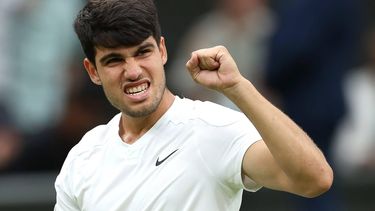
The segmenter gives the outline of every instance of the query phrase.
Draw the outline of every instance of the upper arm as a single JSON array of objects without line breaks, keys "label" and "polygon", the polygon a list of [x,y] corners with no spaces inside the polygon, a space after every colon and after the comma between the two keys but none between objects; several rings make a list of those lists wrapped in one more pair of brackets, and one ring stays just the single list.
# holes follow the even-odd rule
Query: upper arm
[{"label": "upper arm", "polygon": [[59,175],[55,183],[56,197],[56,201],[54,209],[54,211],[63,211],[67,210],[72,211],[78,211],[80,210],[77,205],[75,201],[71,195],[70,195],[68,190],[66,189],[66,185]]},{"label": "upper arm", "polygon": [[67,210],[72,211],[78,211],[80,210],[71,198],[65,192],[57,191],[56,202],[54,207],[54,211],[63,211]]},{"label": "upper arm", "polygon": [[63,211],[67,210],[72,211],[78,211],[80,210],[75,197],[72,190],[75,172],[72,163],[72,158],[75,156],[72,156],[72,150],[67,157],[62,167],[60,172],[55,181],[56,201],[54,208],[54,211]]},{"label": "upper arm", "polygon": [[247,150],[244,156],[242,166],[242,175],[248,177],[259,185],[272,189],[290,192],[294,192],[293,190],[293,186],[290,180],[284,172],[277,163],[263,140],[261,140],[251,145]]}]

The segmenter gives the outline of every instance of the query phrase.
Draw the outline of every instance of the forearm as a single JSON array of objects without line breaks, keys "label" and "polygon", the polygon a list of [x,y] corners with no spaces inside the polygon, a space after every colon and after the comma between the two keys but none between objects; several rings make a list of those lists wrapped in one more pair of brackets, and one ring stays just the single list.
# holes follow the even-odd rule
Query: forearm
[{"label": "forearm", "polygon": [[225,95],[239,107],[256,127],[262,137],[263,141],[253,145],[249,148],[244,157],[243,166],[243,173],[252,178],[257,182],[265,186],[276,189],[290,192],[307,197],[313,197],[318,195],[329,189],[332,183],[333,173],[324,156],[309,137],[290,119],[283,113],[264,98],[247,79],[244,78],[239,71],[235,62],[227,50],[224,46],[218,46],[211,48],[198,50],[193,53],[186,65],[192,78],[198,83],[206,87],[217,90]]},{"label": "forearm", "polygon": [[324,156],[318,148],[303,130],[288,117],[264,98],[248,80],[244,79],[235,86],[222,91],[222,92],[239,107],[251,121],[260,133],[264,141],[275,160],[280,167],[292,181],[302,184],[313,182],[318,179],[323,175],[332,176],[332,171],[326,161]]}]

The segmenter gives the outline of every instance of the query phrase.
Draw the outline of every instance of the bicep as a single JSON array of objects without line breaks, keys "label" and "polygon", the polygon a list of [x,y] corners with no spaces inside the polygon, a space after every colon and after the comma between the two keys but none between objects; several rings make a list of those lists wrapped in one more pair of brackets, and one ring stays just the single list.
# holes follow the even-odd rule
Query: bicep
[{"label": "bicep", "polygon": [[57,177],[55,183],[56,198],[56,202],[54,207],[54,211],[63,211],[67,210],[72,211],[79,211],[80,209],[74,196],[72,193],[71,188],[72,175],[70,169],[67,169],[72,166],[64,164],[60,173]]},{"label": "bicep", "polygon": [[244,156],[242,166],[242,175],[248,177],[259,185],[272,189],[290,192],[293,192],[292,184],[287,176],[277,163],[266,145],[263,140],[262,140],[255,143],[248,148]]},{"label": "bicep", "polygon": [[54,207],[54,211],[63,211],[67,210],[72,211],[78,211],[80,210],[76,204],[66,193],[62,192],[57,192],[56,202]]}]

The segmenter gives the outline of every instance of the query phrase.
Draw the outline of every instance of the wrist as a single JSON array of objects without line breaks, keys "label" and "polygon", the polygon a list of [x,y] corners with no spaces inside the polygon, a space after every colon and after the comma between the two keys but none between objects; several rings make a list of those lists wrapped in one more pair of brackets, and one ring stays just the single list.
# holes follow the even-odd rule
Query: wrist
[{"label": "wrist", "polygon": [[237,98],[241,98],[241,95],[245,93],[251,91],[249,90],[254,88],[250,81],[243,77],[239,80],[239,81],[232,86],[227,88],[223,89],[222,93],[227,97],[233,101],[233,100]]}]

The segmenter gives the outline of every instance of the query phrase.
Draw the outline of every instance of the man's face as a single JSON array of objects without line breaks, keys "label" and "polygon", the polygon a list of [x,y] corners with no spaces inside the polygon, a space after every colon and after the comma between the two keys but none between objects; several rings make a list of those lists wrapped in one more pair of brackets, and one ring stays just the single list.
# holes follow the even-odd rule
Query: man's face
[{"label": "man's face", "polygon": [[163,37],[159,47],[154,38],[151,36],[139,45],[131,47],[123,47],[114,49],[102,48],[97,48],[95,57],[96,67],[87,60],[85,60],[85,67],[94,83],[102,85],[106,96],[112,105],[125,114],[134,117],[143,117],[149,115],[157,109],[163,96],[166,86],[164,66],[167,60],[167,54]]}]

